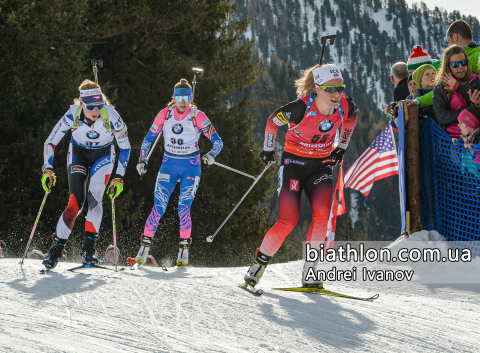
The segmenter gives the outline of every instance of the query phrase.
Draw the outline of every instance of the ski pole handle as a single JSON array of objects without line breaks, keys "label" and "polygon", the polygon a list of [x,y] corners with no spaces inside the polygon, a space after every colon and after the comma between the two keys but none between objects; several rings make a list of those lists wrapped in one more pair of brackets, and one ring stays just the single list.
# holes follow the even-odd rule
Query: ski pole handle
[{"label": "ski pole handle", "polygon": [[217,234],[228,220],[245,198],[268,169],[275,161],[272,161],[266,166],[265,167],[261,174],[257,177],[251,186],[236,205],[219,227],[212,236],[210,236],[206,238],[207,242],[213,242],[214,239]]},{"label": "ski pole handle", "polygon": [[[18,263],[22,265],[24,264],[24,260],[28,251],[29,248],[34,234],[39,220],[45,204],[47,198],[49,194],[48,192],[45,192],[45,194],[38,213],[32,230],[22,259],[22,260]],[[51,178],[49,184],[48,188],[51,189],[52,184],[52,180]]]}]

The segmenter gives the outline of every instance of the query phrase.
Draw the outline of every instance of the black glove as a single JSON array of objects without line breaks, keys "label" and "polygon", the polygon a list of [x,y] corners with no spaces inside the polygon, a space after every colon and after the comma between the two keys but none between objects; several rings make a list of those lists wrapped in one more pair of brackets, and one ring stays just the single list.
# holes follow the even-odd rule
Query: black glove
[{"label": "black glove", "polygon": [[344,154],[345,154],[345,150],[341,148],[337,147],[330,153],[330,156],[332,160],[332,166],[335,166],[342,162]]},{"label": "black glove", "polygon": [[263,164],[267,165],[271,162],[274,162],[275,160],[275,155],[274,151],[268,151],[262,150],[262,151],[259,155],[260,158]]}]

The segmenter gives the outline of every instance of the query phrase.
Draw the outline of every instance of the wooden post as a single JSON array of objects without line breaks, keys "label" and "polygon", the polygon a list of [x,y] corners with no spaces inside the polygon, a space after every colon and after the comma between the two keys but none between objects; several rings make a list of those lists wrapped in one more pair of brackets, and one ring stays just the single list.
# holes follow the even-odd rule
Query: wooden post
[{"label": "wooden post", "polygon": [[415,104],[409,107],[407,106],[406,101],[403,101],[405,113],[405,167],[407,208],[409,215],[409,233],[411,234],[422,230],[421,198],[420,179],[420,155],[419,140],[420,128],[418,112],[418,106]]}]

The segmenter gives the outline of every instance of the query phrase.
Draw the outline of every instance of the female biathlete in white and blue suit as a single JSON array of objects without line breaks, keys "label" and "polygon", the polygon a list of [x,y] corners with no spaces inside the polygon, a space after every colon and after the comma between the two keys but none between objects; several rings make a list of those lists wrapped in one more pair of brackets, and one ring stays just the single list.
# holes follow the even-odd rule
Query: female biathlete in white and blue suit
[{"label": "female biathlete in white and blue suit", "polygon": [[[115,161],[115,149],[113,144],[114,136],[120,149],[119,160],[116,173],[108,188],[110,198],[115,198],[123,191],[123,179],[130,155],[131,148],[128,138],[127,128],[114,107],[109,105],[98,84],[86,79],[80,86],[80,99],[76,99],[74,103],[57,124],[45,142],[42,184],[46,192],[50,192],[48,185],[50,178],[54,185],[56,180],[53,171],[53,160],[55,148],[68,131],[72,131],[67,158],[69,190],[69,201],[67,207],[58,221],[53,243],[47,258],[43,263],[48,269],[54,268],[62,255],[64,247],[72,230],[77,216],[83,207],[85,198],[88,198],[88,210],[85,227],[85,240],[82,248],[84,263],[93,265],[99,261],[95,256],[95,244],[102,219],[103,209],[102,205],[104,192],[111,175]],[[86,193],[86,184],[89,176],[90,180],[87,196]]]},{"label": "female biathlete in white and blue suit", "polygon": [[203,156],[203,162],[210,165],[214,163],[214,159],[220,152],[223,146],[222,141],[205,113],[191,106],[192,88],[187,80],[183,79],[175,85],[173,98],[167,107],[159,112],[142,144],[140,159],[137,168],[140,175],[146,172],[147,158],[151,145],[158,134],[163,130],[165,145],[165,152],[161,167],[157,177],[156,185],[154,194],[155,198],[154,206],[146,222],[140,248],[135,260],[138,264],[144,264],[148,256],[148,252],[160,220],[164,214],[171,194],[177,182],[180,181],[180,194],[178,208],[178,212],[180,220],[180,247],[177,262],[177,266],[186,266],[188,262],[188,255],[191,238],[192,223],[190,213],[191,206],[200,181],[201,167],[198,139],[201,132],[213,142],[212,150]]}]

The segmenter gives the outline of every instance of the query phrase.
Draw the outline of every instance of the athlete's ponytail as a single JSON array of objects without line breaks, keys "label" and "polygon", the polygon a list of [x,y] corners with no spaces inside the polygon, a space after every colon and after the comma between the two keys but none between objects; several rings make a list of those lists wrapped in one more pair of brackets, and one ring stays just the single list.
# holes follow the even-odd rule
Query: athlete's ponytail
[{"label": "athlete's ponytail", "polygon": [[[180,81],[175,84],[174,89],[179,88],[187,88],[192,89],[192,87],[186,79],[182,78]],[[167,107],[169,108],[175,105],[175,100],[173,99],[168,103]],[[197,107],[193,104],[192,106],[196,108]]]},{"label": "athlete's ponytail", "polygon": [[[96,83],[88,79],[87,79],[83,81],[78,88],[79,92],[81,90],[87,90],[96,88],[100,88],[100,86]],[[102,91],[102,93],[103,99],[105,103],[106,104],[110,105],[110,103],[108,99]],[[80,103],[81,103],[79,98],[75,98],[74,100],[74,104],[76,105],[80,105]]]},{"label": "athlete's ponytail", "polygon": [[313,71],[318,68],[319,68],[325,65],[317,65],[319,64],[302,71],[301,70],[302,76],[300,79],[295,80],[295,87],[297,87],[297,95],[302,97],[316,92],[316,88],[313,76]]}]

